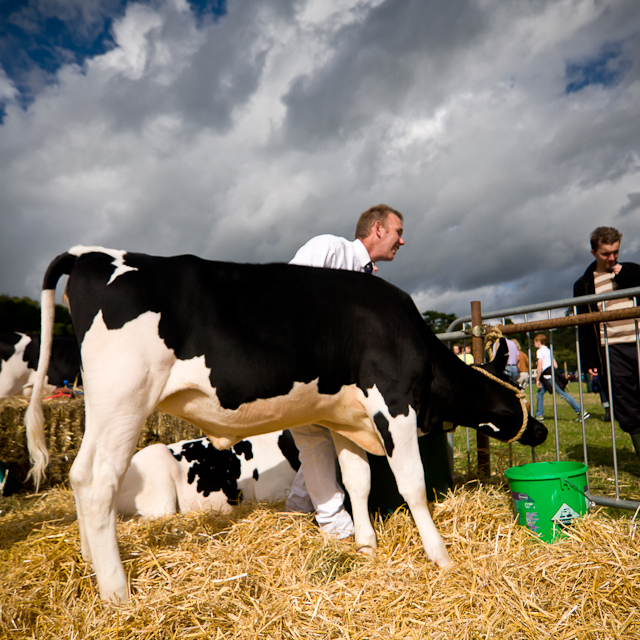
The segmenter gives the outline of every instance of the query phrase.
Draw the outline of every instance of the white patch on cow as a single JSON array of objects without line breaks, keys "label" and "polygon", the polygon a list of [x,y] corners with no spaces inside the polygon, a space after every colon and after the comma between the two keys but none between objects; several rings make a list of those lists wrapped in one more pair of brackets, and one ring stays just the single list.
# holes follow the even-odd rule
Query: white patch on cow
[{"label": "white patch on cow", "polygon": [[97,252],[107,254],[113,258],[113,263],[116,268],[107,283],[107,285],[111,284],[117,277],[129,271],[136,271],[139,269],[124,264],[124,257],[127,252],[123,250],[116,250],[98,246],[89,246],[77,245],[69,249],[68,253],[78,256],[84,255],[84,254]]},{"label": "white patch on cow", "polygon": [[479,424],[479,427],[481,427],[485,426],[490,428],[494,430],[492,431],[498,432],[501,430],[500,429],[496,427],[493,423],[489,422],[485,423],[483,423]]},{"label": "white patch on cow", "polygon": [[[36,370],[30,368],[24,358],[24,353],[31,341],[31,337],[25,334],[21,334],[21,338],[14,346],[15,352],[6,360],[0,361],[0,398],[4,398],[19,395],[30,397],[36,377]],[[55,389],[53,385],[48,384],[48,378],[46,375],[42,389],[48,393]]]},{"label": "white patch on cow", "polygon": [[[247,459],[241,454],[241,473],[238,483],[243,495],[243,499],[247,501],[259,501],[274,502],[286,499],[289,495],[296,472],[282,452],[278,443],[283,431],[278,431],[254,436],[247,439],[252,444],[252,458]],[[258,475],[257,480],[254,473]]]},{"label": "white patch on cow", "polygon": [[22,393],[29,380],[30,373],[36,373],[29,368],[23,357],[25,349],[32,339],[28,336],[23,334],[19,341],[14,346],[15,352],[6,360],[0,361],[0,398],[8,397]]},{"label": "white patch on cow", "polygon": [[83,382],[86,400],[101,398],[110,405],[101,407],[101,413],[107,418],[114,413],[131,411],[133,415],[142,412],[148,414],[155,408],[175,360],[175,355],[159,337],[158,326],[161,314],[154,312],[145,312],[119,329],[109,330],[106,326],[100,310],[82,341],[81,350],[83,366]]}]

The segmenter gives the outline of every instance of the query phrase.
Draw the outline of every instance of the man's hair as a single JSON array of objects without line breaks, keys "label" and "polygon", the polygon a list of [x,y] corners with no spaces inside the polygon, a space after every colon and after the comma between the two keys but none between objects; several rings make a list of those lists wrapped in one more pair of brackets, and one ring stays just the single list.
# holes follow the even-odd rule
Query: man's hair
[{"label": "man's hair", "polygon": [[597,251],[601,244],[611,245],[622,240],[623,235],[620,231],[612,227],[602,226],[595,229],[590,236],[590,241],[592,250]]},{"label": "man's hair", "polygon": [[543,346],[546,345],[546,335],[541,333],[534,336],[534,342],[537,341],[539,341]]},{"label": "man's hair", "polygon": [[360,216],[356,226],[355,234],[355,238],[363,239],[367,237],[376,221],[380,221],[384,227],[389,214],[395,214],[403,223],[403,215],[395,209],[385,204],[378,204],[363,212]]}]

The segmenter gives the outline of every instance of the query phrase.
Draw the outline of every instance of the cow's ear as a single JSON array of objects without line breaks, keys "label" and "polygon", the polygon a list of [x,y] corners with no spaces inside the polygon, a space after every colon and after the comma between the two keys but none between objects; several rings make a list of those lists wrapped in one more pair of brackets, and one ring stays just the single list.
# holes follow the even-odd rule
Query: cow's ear
[{"label": "cow's ear", "polygon": [[485,370],[499,377],[505,370],[508,358],[508,346],[505,338],[501,337],[499,340],[499,345],[494,358],[489,363],[485,365]]}]

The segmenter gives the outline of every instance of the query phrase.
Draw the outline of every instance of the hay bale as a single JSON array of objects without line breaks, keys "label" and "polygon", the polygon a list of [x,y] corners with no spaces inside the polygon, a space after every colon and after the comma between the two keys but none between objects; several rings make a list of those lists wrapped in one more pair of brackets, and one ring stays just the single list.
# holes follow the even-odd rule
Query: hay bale
[{"label": "hay bale", "polygon": [[[47,472],[46,482],[49,487],[67,481],[70,468],[79,449],[84,431],[84,402],[81,397],[44,400],[43,405],[45,420],[45,435],[51,459]],[[24,425],[24,416],[29,402],[27,398],[16,397],[0,400],[0,460],[9,467],[12,478],[20,483],[24,481],[29,469],[29,462]],[[184,421],[156,410],[147,420],[138,442],[138,449],[158,441],[167,444],[183,439],[201,437],[201,430]]]}]

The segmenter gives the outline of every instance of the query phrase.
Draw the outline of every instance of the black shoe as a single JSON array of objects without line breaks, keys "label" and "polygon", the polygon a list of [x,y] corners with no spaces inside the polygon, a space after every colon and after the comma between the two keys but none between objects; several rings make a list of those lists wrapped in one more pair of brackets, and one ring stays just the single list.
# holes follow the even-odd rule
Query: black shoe
[{"label": "black shoe", "polygon": [[607,408],[603,419],[605,422],[609,422],[611,421],[611,417],[610,410],[611,409]]}]

